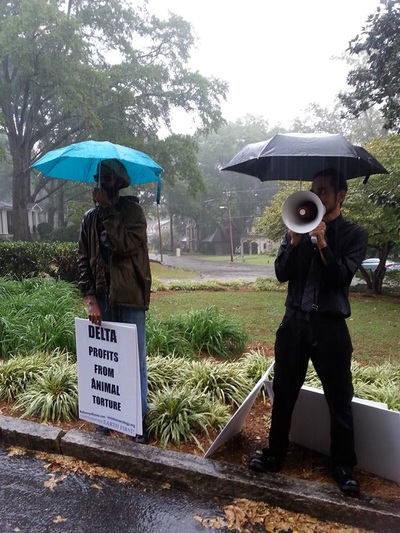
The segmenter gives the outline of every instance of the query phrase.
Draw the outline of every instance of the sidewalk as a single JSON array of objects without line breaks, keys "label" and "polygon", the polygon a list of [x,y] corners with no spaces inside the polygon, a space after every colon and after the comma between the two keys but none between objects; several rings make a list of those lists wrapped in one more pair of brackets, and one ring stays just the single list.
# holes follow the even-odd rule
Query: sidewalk
[{"label": "sidewalk", "polygon": [[178,489],[230,498],[246,498],[260,501],[292,511],[308,514],[322,520],[334,521],[382,533],[392,533],[400,531],[400,506],[398,502],[364,496],[356,499],[343,496],[335,487],[291,478],[281,474],[256,474],[244,467],[144,445],[137,444],[131,441],[100,436],[96,434],[77,430],[64,431],[58,428],[4,416],[0,416],[0,443],[4,446],[18,446],[37,451],[67,455],[77,459],[120,470],[132,476],[146,480],[150,479],[169,483]]}]

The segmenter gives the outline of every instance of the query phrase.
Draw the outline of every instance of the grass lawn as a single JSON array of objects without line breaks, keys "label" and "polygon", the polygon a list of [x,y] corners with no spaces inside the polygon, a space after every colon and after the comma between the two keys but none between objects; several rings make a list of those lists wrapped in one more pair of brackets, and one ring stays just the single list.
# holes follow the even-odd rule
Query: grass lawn
[{"label": "grass lawn", "polygon": [[[268,265],[273,266],[276,256],[269,256],[259,254],[261,255],[246,255],[242,257],[241,255],[234,255],[234,262],[244,262],[248,264],[261,265]],[[209,261],[214,261],[227,262],[231,260],[230,256],[225,256],[203,255],[196,255],[196,259],[200,260]]]},{"label": "grass lawn", "polygon": [[[150,313],[155,317],[163,320],[168,318],[171,314],[184,313],[214,305],[221,311],[234,315],[244,326],[249,335],[251,343],[273,345],[276,331],[284,312],[285,292],[237,291],[209,291],[197,290],[189,292],[181,292],[167,291],[153,294],[150,308]],[[364,296],[357,294],[352,294],[350,298],[352,309],[352,315],[347,321],[352,338],[354,349],[354,357],[360,364],[378,365],[388,361],[395,363],[400,363],[400,304],[398,300]]]},{"label": "grass lawn", "polygon": [[190,280],[191,279],[198,278],[198,273],[187,270],[176,268],[169,267],[156,262],[151,262],[151,272],[153,278],[172,279]]}]

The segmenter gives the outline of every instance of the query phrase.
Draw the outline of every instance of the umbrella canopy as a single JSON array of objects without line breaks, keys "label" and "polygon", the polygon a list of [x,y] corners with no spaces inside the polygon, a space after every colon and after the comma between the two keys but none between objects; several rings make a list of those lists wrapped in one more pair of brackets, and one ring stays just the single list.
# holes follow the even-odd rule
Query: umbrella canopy
[{"label": "umbrella canopy", "polygon": [[121,162],[125,167],[132,184],[137,185],[152,182],[158,182],[158,200],[161,183],[161,173],[163,169],[146,154],[135,149],[108,142],[94,141],[91,140],[73,144],[65,147],[50,151],[31,166],[47,177],[56,178],[87,183],[95,183],[94,175],[96,174],[98,164],[104,161],[113,159]]},{"label": "umbrella canopy", "polygon": [[370,175],[388,173],[386,169],[370,154],[364,149],[348,142],[341,134],[309,134],[287,133],[285,134],[277,134],[268,140],[247,145],[225,165],[221,169],[247,174],[258,178],[262,181],[279,180],[311,180],[316,173],[328,168],[333,168],[342,173],[346,179],[365,176],[367,180]]}]

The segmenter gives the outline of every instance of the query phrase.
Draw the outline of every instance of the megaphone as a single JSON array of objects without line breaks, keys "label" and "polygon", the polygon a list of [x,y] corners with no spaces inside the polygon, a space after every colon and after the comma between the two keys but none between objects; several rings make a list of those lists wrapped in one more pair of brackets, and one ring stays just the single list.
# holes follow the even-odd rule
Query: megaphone
[{"label": "megaphone", "polygon": [[283,203],[281,216],[287,228],[296,233],[303,234],[308,233],[317,227],[322,220],[326,210],[319,197],[314,193],[310,191],[297,191],[289,196]]}]

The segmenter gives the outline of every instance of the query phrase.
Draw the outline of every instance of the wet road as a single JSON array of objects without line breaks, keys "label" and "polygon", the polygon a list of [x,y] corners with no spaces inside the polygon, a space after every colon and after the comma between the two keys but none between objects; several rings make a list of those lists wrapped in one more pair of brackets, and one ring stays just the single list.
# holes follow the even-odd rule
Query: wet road
[{"label": "wet road", "polygon": [[152,483],[137,482],[122,484],[115,480],[102,477],[91,477],[63,471],[54,473],[45,468],[46,463],[41,460],[26,456],[7,456],[7,450],[0,448],[0,529],[1,533],[47,533],[52,532],[73,533],[197,533],[206,531],[224,533],[228,531],[226,527],[218,529],[213,528],[207,529],[193,517],[197,515],[204,519],[224,516],[223,507],[224,503],[214,498],[199,497],[193,494],[184,493]]},{"label": "wet road", "polygon": [[[168,255],[163,255],[163,259],[162,263],[167,266],[192,270],[199,273],[199,277],[203,280],[242,280],[252,282],[259,278],[275,278],[274,266],[248,264],[239,255],[232,263],[229,258],[225,261],[208,261],[191,256],[183,255],[179,257]],[[151,259],[156,260],[160,260],[160,256],[150,255]]]},{"label": "wet road", "polygon": [[[215,280],[219,281],[238,280],[242,280],[248,282],[254,282],[258,278],[271,278],[276,279],[274,266],[249,264],[239,256],[231,263],[229,258],[225,261],[211,261],[200,259],[195,256],[184,255],[180,257],[169,255],[163,255],[163,259],[162,264],[168,266],[190,270],[197,272],[199,276],[199,280],[210,281]],[[364,280],[354,277],[351,283],[352,286],[360,284],[365,284]],[[150,254],[150,259],[160,261],[160,255]],[[171,279],[167,279],[164,281],[171,281]]]}]

